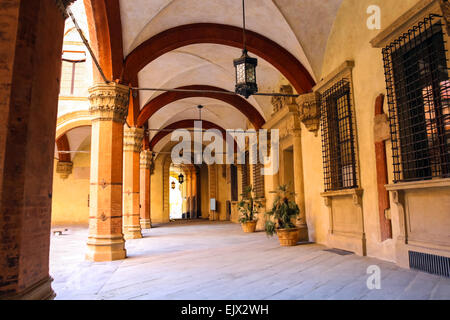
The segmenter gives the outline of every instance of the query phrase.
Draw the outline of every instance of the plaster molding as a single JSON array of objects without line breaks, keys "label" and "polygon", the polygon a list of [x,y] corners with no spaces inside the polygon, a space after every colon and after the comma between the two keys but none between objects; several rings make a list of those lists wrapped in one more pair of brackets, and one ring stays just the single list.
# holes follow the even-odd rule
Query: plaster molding
[{"label": "plaster molding", "polygon": [[125,123],[128,111],[129,95],[130,97],[129,87],[112,82],[113,83],[99,83],[90,88],[89,89],[89,98],[90,106],[89,111],[92,116],[94,121],[98,120],[103,121],[113,121],[121,123]]}]

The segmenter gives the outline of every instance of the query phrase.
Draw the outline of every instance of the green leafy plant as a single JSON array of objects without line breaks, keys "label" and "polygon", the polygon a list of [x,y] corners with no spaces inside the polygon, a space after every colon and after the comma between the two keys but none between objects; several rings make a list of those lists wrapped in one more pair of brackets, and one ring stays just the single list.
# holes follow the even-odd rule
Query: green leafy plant
[{"label": "green leafy plant", "polygon": [[261,202],[254,198],[252,186],[247,186],[243,191],[241,200],[238,203],[238,209],[241,214],[239,221],[241,223],[251,222],[256,220],[256,215],[258,210],[261,206]]},{"label": "green leafy plant", "polygon": [[278,187],[279,188],[275,191],[270,192],[278,194],[275,198],[271,211],[266,212],[266,216],[265,231],[268,236],[273,236],[277,229],[292,229],[296,227],[292,220],[298,216],[300,212],[298,205],[292,200],[294,193],[289,191],[287,185],[283,185]]}]

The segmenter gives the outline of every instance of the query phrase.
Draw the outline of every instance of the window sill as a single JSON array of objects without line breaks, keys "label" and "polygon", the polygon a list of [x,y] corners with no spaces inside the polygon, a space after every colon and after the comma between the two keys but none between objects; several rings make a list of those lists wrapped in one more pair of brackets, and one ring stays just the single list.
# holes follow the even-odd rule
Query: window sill
[{"label": "window sill", "polygon": [[355,188],[353,189],[346,189],[334,191],[322,192],[320,195],[325,198],[340,197],[349,196],[353,196],[362,197],[363,191],[363,189],[359,188]]},{"label": "window sill", "polygon": [[408,182],[404,182],[393,184],[391,184],[385,185],[386,190],[390,191],[407,190],[428,189],[435,188],[450,187],[450,178],[446,178],[444,179],[437,179],[420,181]]}]

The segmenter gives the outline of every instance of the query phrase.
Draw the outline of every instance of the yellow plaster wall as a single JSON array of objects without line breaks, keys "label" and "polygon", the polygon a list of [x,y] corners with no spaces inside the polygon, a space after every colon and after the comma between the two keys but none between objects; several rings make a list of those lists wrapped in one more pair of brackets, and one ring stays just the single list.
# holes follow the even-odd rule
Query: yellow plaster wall
[{"label": "yellow plaster wall", "polygon": [[[354,100],[355,104],[360,165],[360,186],[364,189],[363,204],[368,255],[388,260],[394,260],[394,243],[391,239],[382,243],[380,239],[376,179],[375,154],[373,139],[373,124],[375,99],[381,92],[386,94],[383,64],[381,50],[373,48],[369,42],[382,30],[369,30],[366,23],[369,16],[366,12],[369,5],[378,5],[381,9],[382,29],[388,26],[402,14],[418,2],[417,0],[403,0],[399,1],[385,0],[344,0],[339,11],[329,38],[324,60],[321,79],[325,77],[347,60],[355,61],[353,72]],[[307,218],[309,227],[310,237],[313,241],[326,244],[329,225],[328,209],[319,193],[323,191],[323,175],[320,134],[315,136],[303,126],[302,135],[304,162],[305,196]]]},{"label": "yellow plaster wall", "polygon": [[169,222],[169,217],[164,217],[163,206],[163,171],[164,157],[158,156],[155,162],[155,168],[154,173],[151,177],[151,194],[150,198],[151,206],[151,217],[152,223],[158,223]]},{"label": "yellow plaster wall", "polygon": [[[73,159],[73,170],[71,175],[66,179],[61,179],[59,174],[56,173],[56,162],[55,160],[54,169],[52,212],[52,226],[84,225],[87,226],[89,222],[89,215],[88,198],[90,186],[89,174],[90,166],[90,153],[77,153]],[[90,139],[86,144],[85,142],[79,150],[84,151],[90,151]]]}]

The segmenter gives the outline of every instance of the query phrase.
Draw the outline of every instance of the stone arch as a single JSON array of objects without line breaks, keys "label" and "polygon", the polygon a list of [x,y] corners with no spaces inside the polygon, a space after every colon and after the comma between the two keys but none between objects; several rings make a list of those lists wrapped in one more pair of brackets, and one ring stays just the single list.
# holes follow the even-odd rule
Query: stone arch
[{"label": "stone arch", "polygon": [[[246,116],[256,129],[260,129],[265,122],[263,117],[258,110],[254,107],[245,99],[236,95],[223,94],[212,92],[165,92],[148,102],[141,110],[137,119],[137,126],[142,126],[154,114],[159,110],[171,103],[182,99],[196,97],[205,97],[223,101],[224,102],[233,106]],[[194,85],[190,86],[185,86],[176,89],[193,90],[201,90],[218,91],[229,92],[221,88],[205,85]]]},{"label": "stone arch", "polygon": [[[123,54],[122,31],[120,12],[120,0],[84,0],[89,30],[90,42],[97,53],[98,60],[108,80],[112,80],[119,79],[123,64]],[[103,81],[100,76],[94,65],[94,75],[97,80]]]},{"label": "stone arch", "polygon": [[[194,44],[208,43],[225,45],[238,48],[242,48],[242,29],[234,26],[209,23],[196,23],[194,24],[184,25],[172,28],[152,37],[133,50],[126,58],[124,68],[121,78],[122,83],[127,83],[136,78],[138,72],[151,62],[166,53],[181,47]],[[247,31],[246,35],[247,39],[247,46],[248,50],[267,61],[282,73],[293,86],[298,93],[310,92],[315,83],[312,77],[303,65],[289,52],[275,42],[255,32]]]},{"label": "stone arch", "polygon": [[85,126],[91,126],[92,121],[92,117],[89,113],[89,111],[76,111],[62,116],[58,118],[56,130],[56,141],[62,136],[66,134],[69,131],[75,128]]},{"label": "stone arch", "polygon": [[[194,122],[198,120],[190,119],[178,121],[168,125],[162,129],[163,131],[158,132],[150,141],[149,146],[150,150],[153,150],[157,143],[162,140],[162,139],[173,131],[179,129],[194,128]],[[210,129],[216,129],[221,131],[223,140],[226,142],[226,130],[214,123],[202,119],[202,128],[207,130]],[[235,141],[234,148],[237,151],[237,145]],[[165,131],[170,130],[172,131]]]}]

